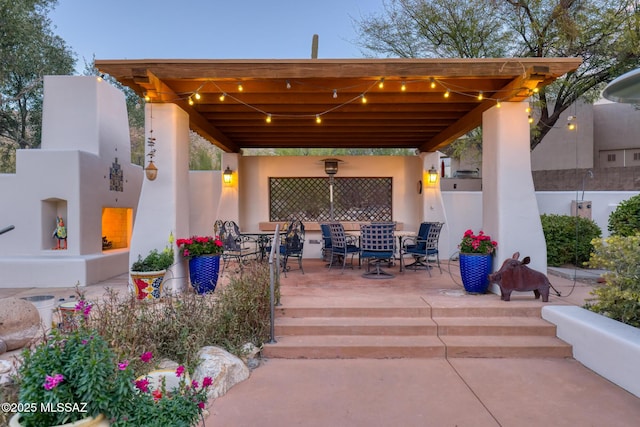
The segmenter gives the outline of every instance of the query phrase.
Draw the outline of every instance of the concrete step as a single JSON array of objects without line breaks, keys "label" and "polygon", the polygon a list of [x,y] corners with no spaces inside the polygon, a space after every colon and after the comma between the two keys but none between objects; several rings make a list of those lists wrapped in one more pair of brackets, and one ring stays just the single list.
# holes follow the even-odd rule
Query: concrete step
[{"label": "concrete step", "polygon": [[547,336],[441,336],[440,338],[446,347],[446,358],[464,358],[468,357],[489,358],[563,358],[572,357],[572,346],[555,337]]},{"label": "concrete step", "polygon": [[499,316],[501,317],[444,317],[432,318],[437,326],[437,332],[439,336],[446,336],[450,335],[463,336],[550,336],[556,337],[556,326],[539,317]]},{"label": "concrete step", "polygon": [[371,358],[375,359],[396,358],[432,358],[445,356],[445,348],[442,342],[436,336],[383,336],[361,335],[329,335],[319,336],[286,336],[276,337],[276,344],[265,344],[262,353],[264,357],[293,359],[298,358],[320,359],[339,358]]},{"label": "concrete step", "polygon": [[276,336],[305,335],[380,335],[384,336],[395,335],[403,336],[416,335],[433,336],[437,335],[436,323],[428,317],[379,317],[308,317],[298,318],[282,317],[277,319],[275,327]]},{"label": "concrete step", "polygon": [[431,312],[430,307],[426,305],[409,307],[379,306],[357,306],[346,305],[344,306],[321,306],[323,307],[311,306],[277,307],[275,311],[277,317],[301,318],[311,317],[315,318],[324,317],[427,317],[431,317]]}]

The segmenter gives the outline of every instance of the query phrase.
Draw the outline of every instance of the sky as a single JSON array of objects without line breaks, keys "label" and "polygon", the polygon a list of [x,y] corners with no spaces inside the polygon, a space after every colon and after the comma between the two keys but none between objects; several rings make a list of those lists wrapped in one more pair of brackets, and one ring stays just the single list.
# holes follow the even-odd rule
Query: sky
[{"label": "sky", "polygon": [[77,56],[76,70],[81,73],[86,62],[91,62],[93,56],[98,59],[311,59],[312,35],[319,34],[318,58],[359,58],[364,56],[354,42],[358,38],[352,21],[383,11],[383,0],[122,0],[101,1],[93,0],[60,0],[50,15],[54,32],[65,40]]}]

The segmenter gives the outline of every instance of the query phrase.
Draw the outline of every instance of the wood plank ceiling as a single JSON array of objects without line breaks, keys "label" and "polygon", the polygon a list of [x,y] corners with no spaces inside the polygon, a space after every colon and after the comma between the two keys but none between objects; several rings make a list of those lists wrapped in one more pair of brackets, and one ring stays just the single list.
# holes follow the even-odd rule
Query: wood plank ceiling
[{"label": "wood plank ceiling", "polygon": [[482,113],[499,102],[522,101],[531,96],[532,91],[577,68],[582,61],[578,58],[499,58],[495,59],[343,59],[275,60],[95,60],[96,67],[152,102],[174,103],[188,113],[192,129],[226,152],[238,152],[244,148],[410,148],[422,151],[434,151],[447,145],[458,137],[480,125]]}]

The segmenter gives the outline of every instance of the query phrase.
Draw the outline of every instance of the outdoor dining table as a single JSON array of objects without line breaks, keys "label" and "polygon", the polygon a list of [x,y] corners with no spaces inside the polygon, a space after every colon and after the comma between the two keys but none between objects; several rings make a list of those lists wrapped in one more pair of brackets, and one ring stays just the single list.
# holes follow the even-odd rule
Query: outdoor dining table
[{"label": "outdoor dining table", "polygon": [[[240,231],[240,235],[253,238],[257,242],[261,261],[266,257],[266,249],[269,245],[271,239],[274,235],[276,231]],[[283,236],[287,233],[284,231],[279,231],[279,236]]]},{"label": "outdoor dining table", "polygon": [[[398,238],[398,245],[397,249],[398,253],[398,259],[399,257],[403,239],[407,237],[414,237],[418,234],[414,231],[406,230],[394,230],[394,236]],[[360,240],[360,230],[352,230],[350,231],[345,231],[345,234],[350,235],[356,237]]]}]

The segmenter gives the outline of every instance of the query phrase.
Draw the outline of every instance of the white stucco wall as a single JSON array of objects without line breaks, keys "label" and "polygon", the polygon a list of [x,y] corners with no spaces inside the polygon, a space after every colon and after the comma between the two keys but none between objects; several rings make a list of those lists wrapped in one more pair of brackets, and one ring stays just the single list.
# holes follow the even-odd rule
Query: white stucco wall
[{"label": "white stucco wall", "polygon": [[[103,280],[116,274],[128,265],[127,249],[102,253],[102,209],[108,207],[136,209],[142,178],[142,169],[130,163],[130,144],[126,106],[122,92],[103,81],[90,76],[46,76],[44,82],[43,127],[42,147],[38,150],[18,150],[16,156],[16,174],[0,175],[0,225],[15,225],[15,230],[0,236],[0,286],[16,286],[23,284],[34,286],[72,286],[78,283],[82,285]],[[52,250],[56,243],[52,235],[57,214],[64,218],[68,234],[66,250]],[[116,158],[123,171],[123,191],[111,191],[110,186],[110,169]]]}]

